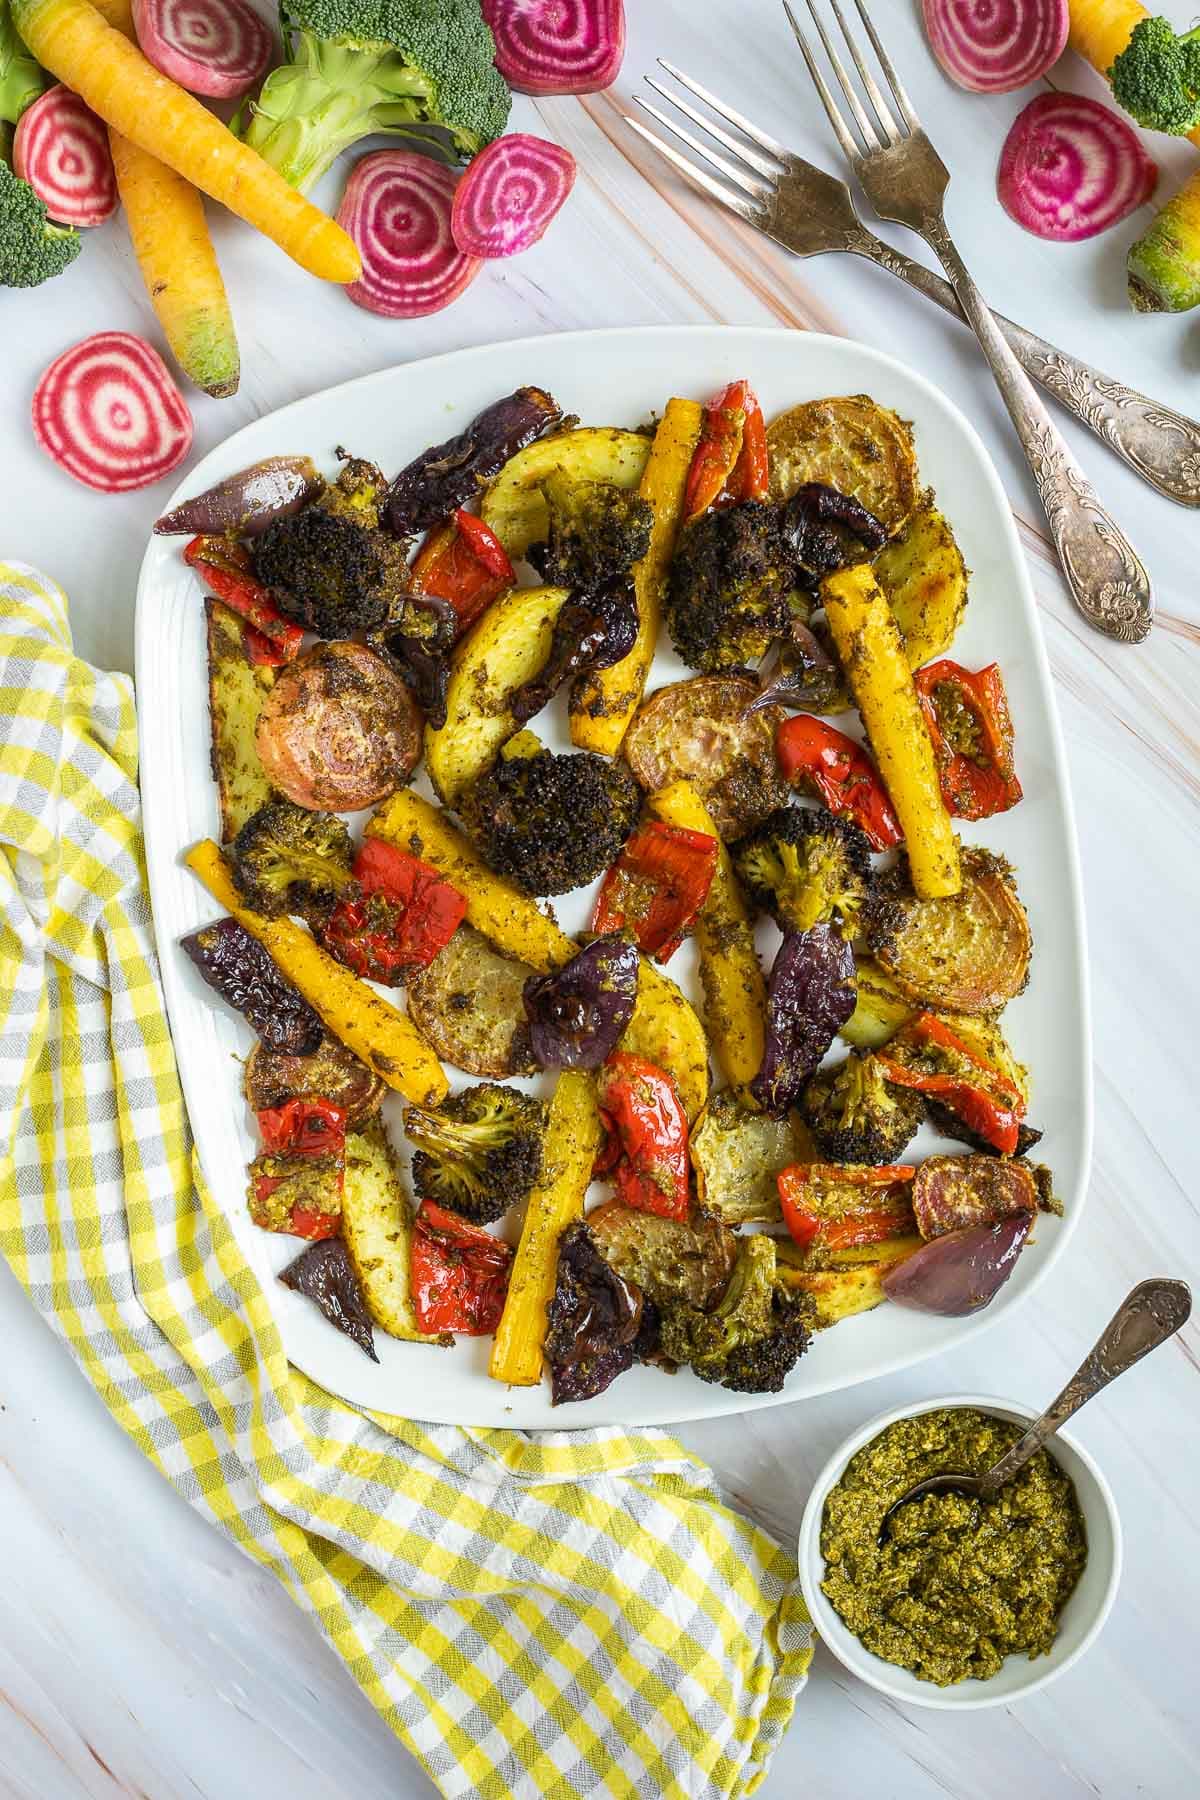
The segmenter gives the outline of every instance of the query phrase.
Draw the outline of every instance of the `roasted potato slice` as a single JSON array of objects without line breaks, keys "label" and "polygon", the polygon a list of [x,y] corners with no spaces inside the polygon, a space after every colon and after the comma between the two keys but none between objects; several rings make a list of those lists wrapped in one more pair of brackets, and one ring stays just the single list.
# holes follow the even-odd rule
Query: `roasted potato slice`
[{"label": "roasted potato slice", "polygon": [[913,669],[947,653],[960,626],[967,602],[968,570],[948,522],[927,495],[894,539],[886,545],[874,563],[875,574],[901,632],[908,661]]},{"label": "roasted potato slice", "polygon": [[889,1270],[921,1248],[923,1240],[915,1235],[907,1235],[885,1243],[838,1252],[836,1262],[830,1257],[828,1266],[816,1266],[790,1243],[778,1244],[777,1277],[792,1290],[807,1293],[814,1303],[816,1329],[825,1329],[852,1315],[873,1309],[886,1298],[883,1281]]},{"label": "roasted potato slice", "polygon": [[999,1011],[1026,986],[1032,950],[1031,930],[1008,861],[976,846],[961,851],[962,889],[956,895],[923,901],[913,897],[904,861],[882,876],[870,908],[867,934],[870,950],[904,995],[931,1008],[952,1013],[989,1014]]},{"label": "roasted potato slice", "polygon": [[408,1007],[413,1023],[441,1060],[471,1075],[496,1078],[534,1074],[538,1067],[532,1053],[522,999],[523,984],[534,972],[529,966],[500,954],[481,933],[464,921],[426,969],[408,986]]},{"label": "roasted potato slice", "polygon": [[342,1234],[372,1320],[393,1337],[425,1343],[453,1345],[452,1334],[427,1335],[418,1330],[411,1297],[410,1256],[413,1211],[402,1187],[391,1149],[381,1124],[377,1120],[361,1132],[347,1135],[342,1218]]},{"label": "roasted potato slice", "polygon": [[816,1160],[816,1151],[806,1127],[794,1114],[778,1119],[744,1107],[730,1088],[712,1096],[690,1137],[689,1151],[695,1175],[699,1210],[707,1217],[734,1228],[746,1222],[778,1222],[781,1214],[776,1178],[780,1170],[794,1163]]},{"label": "roasted potato slice", "polygon": [[554,624],[570,592],[562,587],[514,588],[494,603],[454,652],[446,700],[447,718],[445,727],[425,730],[426,767],[435,789],[447,804],[451,803],[488,768],[518,727],[507,708],[508,698],[542,667],[549,653]]},{"label": "roasted potato slice", "polygon": [[687,1221],[675,1220],[633,1209],[614,1199],[589,1213],[586,1218],[603,1255],[613,1268],[659,1304],[683,1301],[705,1309],[717,1303],[729,1282],[737,1254],[737,1240],[731,1232],[716,1221],[697,1218]]},{"label": "roasted potato slice", "polygon": [[537,440],[510,458],[485,493],[480,509],[485,523],[496,533],[513,561],[523,558],[530,546],[546,539],[549,523],[548,508],[540,487],[550,473],[563,473],[575,482],[600,481],[627,488],[637,487],[650,454],[653,437],[616,428],[584,427]]},{"label": "roasted potato slice", "polygon": [[879,1049],[914,1015],[914,1004],[900,989],[894,980],[873,958],[856,957],[856,1003],[854,1012],[837,1034],[856,1048],[871,1050]]},{"label": "roasted potato slice", "polygon": [[864,394],[813,400],[777,416],[768,427],[772,499],[788,498],[803,482],[818,481],[853,496],[881,520],[891,534],[899,530],[917,505],[918,474],[911,426]]},{"label": "roasted potato slice", "polygon": [[255,737],[260,711],[275,678],[272,668],[252,665],[245,652],[243,622],[227,608],[211,597],[206,602],[206,613],[211,733],[211,768],[218,790],[221,842],[230,843],[247,819],[275,795],[256,749]]},{"label": "roasted potato slice", "polygon": [[774,748],[776,732],[785,715],[780,708],[767,708],[746,718],[745,710],[755,697],[758,685],[747,676],[729,674],[701,676],[659,688],[641,704],[625,739],[624,753],[637,782],[651,794],[683,778],[695,787],[723,839],[735,839],[787,802],[789,791],[779,774]]}]

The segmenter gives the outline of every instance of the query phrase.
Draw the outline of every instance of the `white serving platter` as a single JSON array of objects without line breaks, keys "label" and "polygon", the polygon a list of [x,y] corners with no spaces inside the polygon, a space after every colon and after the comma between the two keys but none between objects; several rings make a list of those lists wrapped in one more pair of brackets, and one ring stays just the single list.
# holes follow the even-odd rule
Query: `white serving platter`
[{"label": "white serving platter", "polygon": [[[992,1305],[971,1320],[940,1319],[885,1305],[818,1335],[779,1396],[742,1396],[681,1373],[636,1366],[593,1402],[553,1409],[547,1386],[507,1390],[486,1375],[490,1340],[459,1339],[452,1351],[400,1343],[377,1331],[378,1366],[275,1278],[301,1245],[252,1226],[245,1205],[246,1167],[257,1147],[240,1087],[240,1062],[252,1045],[249,1029],[211,996],[176,941],[217,914],[215,904],[179,859],[184,848],[218,828],[210,769],[202,594],[174,538],[151,538],[142,567],[137,597],[136,662],[147,861],[168,1011],[189,1113],[206,1176],[271,1301],[291,1360],[324,1387],[360,1405],[437,1422],[541,1428],[643,1425],[734,1413],[848,1387],[953,1349],[1006,1318],[1039,1287],[1071,1239],[1085,1198],[1092,1127],[1089,1013],[1080,875],[1064,753],[1034,599],[1005,492],[980,439],[963,414],[929,381],[882,352],[819,334],[757,328],[659,326],[563,334],[460,351],[367,376],[287,406],[239,431],[192,469],[164,508],[266,455],[306,452],[328,470],[340,443],[394,472],[430,443],[449,437],[490,401],[524,383],[545,387],[585,423],[635,426],[675,394],[704,399],[731,378],[749,377],[768,415],[822,395],[865,392],[913,422],[922,479],[934,488],[971,568],[970,603],[952,654],[971,668],[999,660],[1010,693],[1024,801],[1006,816],[961,828],[963,839],[1001,851],[1013,861],[1033,929],[1035,952],[1029,988],[1005,1011],[1005,1032],[1034,1077],[1030,1120],[1046,1133],[1037,1153],[1053,1169],[1066,1217],[1040,1219],[1035,1240]],[[593,889],[555,901],[556,916],[569,932],[587,924]],[[534,725],[551,748],[568,748],[562,697]],[[666,971],[698,1000],[694,966],[686,944]],[[668,649],[655,661],[651,689],[689,674]],[[402,1148],[401,1107],[393,1098],[384,1110],[393,1142]]]}]

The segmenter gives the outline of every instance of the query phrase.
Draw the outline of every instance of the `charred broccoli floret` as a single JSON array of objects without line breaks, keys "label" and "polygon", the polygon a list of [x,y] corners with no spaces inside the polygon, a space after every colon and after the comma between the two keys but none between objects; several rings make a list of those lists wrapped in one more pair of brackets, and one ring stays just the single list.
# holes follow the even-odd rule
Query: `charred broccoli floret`
[{"label": "charred broccoli floret", "polygon": [[821,1068],[810,1080],[801,1099],[800,1113],[828,1161],[880,1165],[894,1163],[907,1147],[925,1117],[925,1103],[917,1090],[887,1082],[878,1058],[871,1054],[853,1053],[838,1065]]},{"label": "charred broccoli floret", "polygon": [[234,883],[250,907],[269,918],[294,913],[317,925],[327,917],[343,889],[350,883],[354,848],[346,825],[334,814],[306,810],[283,798],[263,804],[242,826],[234,842],[231,855]]},{"label": "charred broccoli floret", "polygon": [[550,534],[545,544],[531,548],[529,556],[547,583],[595,594],[623,580],[648,549],[654,513],[650,502],[634,491],[601,481],[572,482],[564,473],[554,473],[541,484],[550,511]]},{"label": "charred broccoli floret", "polygon": [[458,806],[465,825],[495,872],[512,880],[533,896],[565,893],[592,880],[616,858],[635,825],[640,807],[640,789],[627,767],[586,751],[556,755],[540,746],[530,754],[502,755],[496,764],[459,799]]},{"label": "charred broccoli floret", "polygon": [[256,540],[253,551],[255,572],[285,616],[325,638],[334,639],[377,628],[402,611],[402,600],[409,583],[406,546],[380,528],[378,517],[387,492],[386,478],[373,463],[339,452],[344,463],[338,477],[315,502],[295,514],[275,520]]},{"label": "charred broccoli floret", "polygon": [[757,501],[706,512],[684,529],[671,567],[664,600],[666,619],[677,652],[688,666],[709,673],[758,664],[774,641],[787,635],[794,617],[808,619],[809,599],[797,590],[795,555],[778,508]]},{"label": "charred broccoli floret", "polygon": [[412,1179],[416,1194],[460,1213],[478,1226],[489,1224],[527,1196],[540,1174],[545,1110],[536,1099],[496,1083],[481,1083],[451,1097],[438,1110],[410,1107],[405,1114],[405,1131],[416,1148],[412,1160]]},{"label": "charred broccoli floret", "polygon": [[811,1308],[806,1297],[792,1293],[776,1281],[776,1246],[771,1238],[759,1233],[739,1241],[737,1261],[722,1299],[710,1313],[685,1304],[663,1312],[660,1342],[662,1354],[676,1362],[689,1364],[700,1378],[741,1393],[773,1393],[781,1391],[786,1377],[809,1343]]},{"label": "charred broccoli floret", "polygon": [[753,904],[773,917],[784,932],[804,932],[821,923],[834,923],[853,936],[861,908],[869,892],[872,876],[869,841],[853,821],[835,816],[826,809],[790,805],[778,809],[736,845],[733,854],[737,873]]}]

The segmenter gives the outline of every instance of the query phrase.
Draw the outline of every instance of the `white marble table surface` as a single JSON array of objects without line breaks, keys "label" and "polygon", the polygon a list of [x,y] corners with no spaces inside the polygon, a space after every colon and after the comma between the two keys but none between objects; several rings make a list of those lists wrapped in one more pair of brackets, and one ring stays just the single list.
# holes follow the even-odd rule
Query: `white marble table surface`
[{"label": "white marble table surface", "polygon": [[[656,54],[667,54],[805,153],[833,167],[833,154],[776,4],[749,0],[734,7],[631,0],[629,53],[616,93],[586,101],[518,102],[514,124],[559,137],[581,161],[575,196],[542,245],[484,275],[449,312],[408,326],[374,319],[303,277],[250,232],[222,218],[217,231],[243,343],[244,378],[235,400],[195,402],[198,451],[262,412],[333,382],[444,349],[562,328],[665,321],[775,323],[851,335],[898,353],[944,387],[981,425],[1023,527],[1065,728],[1082,844],[1095,1005],[1096,1157],[1088,1208],[1070,1255],[1025,1309],[966,1353],[828,1399],[685,1429],[685,1441],[713,1461],[736,1498],[786,1540],[794,1536],[811,1476],[838,1440],[867,1415],[909,1398],[970,1389],[1047,1399],[1134,1279],[1199,1271],[1196,903],[1200,890],[1200,517],[1160,501],[1079,430],[1067,435],[1153,569],[1160,611],[1152,641],[1135,651],[1109,646],[1079,622],[1049,561],[1034,494],[988,380],[966,335],[880,273],[847,259],[795,264],[665,178],[622,124],[622,104]],[[282,1591],[197,1518],[137,1454],[0,1268],[0,1792],[33,1800],[194,1799],[403,1800],[433,1791]],[[823,1650],[763,1792],[764,1800],[928,1797],[1183,1800],[1200,1792],[1200,1739],[1195,1684],[1199,1573],[1196,1326],[1089,1410],[1078,1430],[1114,1484],[1128,1536],[1125,1578],[1108,1630],[1085,1661],[1039,1698],[968,1718],[899,1708],[856,1683]],[[1139,387],[1200,415],[1200,319],[1136,319],[1124,306],[1120,230],[1090,245],[1039,245],[1006,220],[992,197],[996,153],[1021,99],[966,97],[942,80],[921,43],[912,0],[875,0],[907,80],[953,172],[950,222],[990,297],[1000,308]],[[77,645],[96,662],[130,666],[134,578],[157,493],[109,500],[71,484],[35,451],[22,420],[35,375],[69,342],[101,326],[157,332],[119,226],[98,233],[73,271],[35,296],[3,295],[0,554],[41,564],[71,593]],[[1068,58],[1054,80],[1098,93],[1093,77]]]}]

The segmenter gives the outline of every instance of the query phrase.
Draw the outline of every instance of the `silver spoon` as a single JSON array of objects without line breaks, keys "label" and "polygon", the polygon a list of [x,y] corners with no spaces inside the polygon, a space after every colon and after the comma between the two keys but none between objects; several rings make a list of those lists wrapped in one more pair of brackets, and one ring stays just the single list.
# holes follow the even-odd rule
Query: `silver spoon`
[{"label": "silver spoon", "polygon": [[980,1475],[952,1472],[933,1475],[909,1488],[885,1513],[878,1533],[881,1545],[890,1535],[891,1521],[898,1508],[931,1492],[953,1491],[984,1501],[1003,1487],[1075,1412],[1113,1381],[1182,1328],[1191,1314],[1191,1291],[1184,1281],[1166,1278],[1152,1278],[1135,1285],[1075,1374],[1045,1411],[989,1470]]}]

